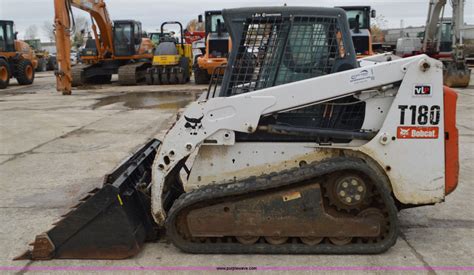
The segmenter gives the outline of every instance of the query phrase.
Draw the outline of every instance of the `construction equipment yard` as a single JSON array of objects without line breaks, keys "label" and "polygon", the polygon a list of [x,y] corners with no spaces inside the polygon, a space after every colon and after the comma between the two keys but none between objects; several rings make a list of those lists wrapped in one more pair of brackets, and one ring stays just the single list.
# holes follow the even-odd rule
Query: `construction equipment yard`
[{"label": "construction equipment yard", "polygon": [[[44,18],[43,34],[56,45],[54,50],[40,41],[35,24],[20,32],[15,28],[26,23],[9,5],[8,19],[0,21],[0,272],[99,272],[176,271],[180,272],[237,271],[385,272],[462,273],[474,272],[474,186],[474,91],[469,20],[472,3],[462,0],[429,0],[424,30],[413,37],[401,33],[396,46],[385,42],[384,31],[397,16],[382,14],[391,10],[389,3],[351,6],[329,2],[320,6],[223,4],[224,8],[191,2],[189,12],[161,9],[152,23],[147,16],[135,14],[118,2],[99,0],[54,0]],[[417,13],[409,22],[418,22],[426,16]]]},{"label": "construction equipment yard", "polygon": [[207,89],[207,85],[198,86],[194,84],[159,86],[138,86],[128,87],[115,84],[100,86],[85,86],[75,90],[71,96],[64,96],[56,91],[54,73],[42,72],[37,74],[34,86],[19,86],[15,84],[0,93],[0,195],[0,267],[12,267],[12,271],[20,271],[24,268],[47,267],[52,269],[38,269],[45,271],[60,267],[68,267],[72,271],[87,267],[120,267],[130,271],[140,268],[161,267],[278,267],[287,266],[354,267],[392,267],[399,271],[406,267],[418,267],[420,271],[428,273],[448,271],[439,267],[458,267],[457,272],[473,264],[474,246],[474,183],[474,85],[458,90],[457,126],[459,130],[460,156],[460,180],[456,191],[447,197],[444,204],[403,210],[399,213],[400,231],[396,245],[385,253],[376,255],[212,255],[186,254],[168,242],[166,236],[156,243],[148,243],[138,255],[130,259],[113,261],[76,260],[26,261],[12,261],[13,258],[23,253],[35,234],[46,231],[88,191],[101,185],[104,175],[151,138],[162,139],[166,131],[175,120],[178,112]]}]

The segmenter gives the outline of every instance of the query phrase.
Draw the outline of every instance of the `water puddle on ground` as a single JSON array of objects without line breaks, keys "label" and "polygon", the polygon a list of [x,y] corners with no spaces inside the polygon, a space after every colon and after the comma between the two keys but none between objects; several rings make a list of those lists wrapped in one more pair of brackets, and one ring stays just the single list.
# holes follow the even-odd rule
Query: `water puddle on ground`
[{"label": "water puddle on ground", "polygon": [[185,92],[180,91],[174,92],[145,92],[129,93],[105,97],[100,99],[97,103],[92,106],[93,110],[99,108],[113,104],[119,103],[123,103],[123,106],[132,109],[179,109],[187,106],[190,102],[195,101],[202,92],[202,90],[196,90],[183,93]]}]

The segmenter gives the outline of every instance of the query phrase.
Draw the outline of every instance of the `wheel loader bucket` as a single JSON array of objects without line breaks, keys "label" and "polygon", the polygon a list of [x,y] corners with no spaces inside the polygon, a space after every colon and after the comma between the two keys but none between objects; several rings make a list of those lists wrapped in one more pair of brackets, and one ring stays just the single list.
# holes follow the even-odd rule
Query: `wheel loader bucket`
[{"label": "wheel loader bucket", "polygon": [[443,75],[444,84],[449,87],[454,88],[465,88],[469,86],[471,75],[471,70],[466,66],[461,66],[459,67],[453,62],[449,63],[448,63],[444,70]]},{"label": "wheel loader bucket", "polygon": [[124,259],[135,255],[139,252],[146,241],[151,241],[157,239],[157,228],[151,215],[151,206],[150,199],[146,192],[151,182],[151,168],[158,148],[161,142],[157,140],[152,140],[119,166],[116,170],[106,176],[102,188],[93,190],[86,196],[50,230],[37,236],[32,244],[33,248],[14,260],[47,260],[55,258],[70,259]]}]

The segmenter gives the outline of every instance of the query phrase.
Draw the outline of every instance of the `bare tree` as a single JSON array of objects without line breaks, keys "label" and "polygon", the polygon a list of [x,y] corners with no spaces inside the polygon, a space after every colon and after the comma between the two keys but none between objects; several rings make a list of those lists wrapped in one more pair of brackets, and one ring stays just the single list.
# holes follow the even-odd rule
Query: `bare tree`
[{"label": "bare tree", "polygon": [[385,38],[384,32],[383,31],[387,26],[388,21],[383,14],[379,14],[375,19],[371,27],[371,31],[373,42],[384,42]]},{"label": "bare tree", "polygon": [[34,39],[38,38],[38,29],[36,25],[30,25],[25,31],[24,39]]},{"label": "bare tree", "polygon": [[45,34],[48,38],[50,42],[54,42],[55,40],[54,27],[52,22],[48,21],[44,21],[42,27],[43,34]]},{"label": "bare tree", "polygon": [[86,17],[80,16],[75,18],[75,32],[73,36],[73,46],[77,48],[79,48],[84,45],[85,41],[85,34],[87,34],[91,31],[89,23],[89,21]]},{"label": "bare tree", "polygon": [[90,31],[90,23],[88,19],[86,17],[82,16],[78,16],[76,17],[75,18],[75,33],[88,32]]},{"label": "bare tree", "polygon": [[193,19],[189,21],[186,26],[186,29],[191,32],[198,31],[204,31],[204,24],[200,23],[199,23],[197,19]]}]

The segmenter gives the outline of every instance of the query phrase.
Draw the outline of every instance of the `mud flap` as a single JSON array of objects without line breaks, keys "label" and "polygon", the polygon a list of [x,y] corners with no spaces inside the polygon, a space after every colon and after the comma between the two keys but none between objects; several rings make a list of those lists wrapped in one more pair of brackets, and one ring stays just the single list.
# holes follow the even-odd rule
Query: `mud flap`
[{"label": "mud flap", "polygon": [[151,205],[147,190],[151,182],[151,169],[157,150],[161,142],[153,139],[111,173],[105,177],[103,188],[93,190],[85,197],[50,230],[37,236],[33,244],[33,249],[26,252],[14,260],[47,260],[55,258],[72,259],[122,259],[137,255],[145,242],[154,240],[158,237],[156,225],[151,215]]}]

